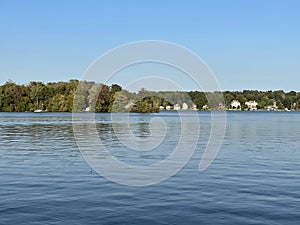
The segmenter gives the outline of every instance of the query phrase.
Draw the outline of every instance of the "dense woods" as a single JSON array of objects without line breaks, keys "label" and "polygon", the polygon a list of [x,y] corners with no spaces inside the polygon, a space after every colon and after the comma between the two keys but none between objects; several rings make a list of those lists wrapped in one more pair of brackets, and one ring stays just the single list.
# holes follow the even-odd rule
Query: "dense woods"
[{"label": "dense woods", "polygon": [[[300,103],[300,93],[293,91],[287,93],[281,90],[273,91],[259,91],[255,90],[233,91],[227,91],[220,93],[204,93],[199,91],[183,92],[168,91],[166,92],[156,92],[148,91],[142,88],[138,93],[123,90],[119,85],[115,84],[109,86],[93,82],[85,81],[71,80],[67,82],[52,82],[47,84],[40,82],[31,82],[26,85],[18,85],[11,81],[6,82],[4,85],[0,86],[0,111],[5,112],[21,112],[32,111],[39,109],[49,112],[69,112],[73,111],[80,112],[84,111],[103,112],[158,112],[162,107],[173,106],[177,104],[181,105],[186,102],[190,109],[193,105],[199,109],[218,109],[219,105],[223,105],[223,109],[229,109],[232,101],[235,100],[240,101],[242,109],[246,109],[246,101],[257,101],[257,109],[264,109],[268,106],[276,103],[278,109],[298,110]],[[223,100],[219,97],[222,93]],[[209,102],[207,96],[211,96]],[[215,102],[210,100],[215,98]]]}]

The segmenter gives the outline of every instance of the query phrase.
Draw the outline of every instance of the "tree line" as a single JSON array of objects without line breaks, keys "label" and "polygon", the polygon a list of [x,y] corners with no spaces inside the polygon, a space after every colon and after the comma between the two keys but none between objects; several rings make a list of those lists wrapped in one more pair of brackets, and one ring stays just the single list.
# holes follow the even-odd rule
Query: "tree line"
[{"label": "tree line", "polygon": [[49,112],[80,112],[84,111],[101,112],[140,112],[144,113],[151,112],[158,112],[163,108],[168,106],[172,107],[176,104],[182,105],[185,102],[189,107],[193,106],[200,110],[207,109],[217,109],[222,105],[224,109],[229,109],[232,101],[235,100],[240,101],[242,109],[247,109],[246,101],[257,101],[257,109],[264,109],[268,106],[273,105],[275,101],[278,109],[283,109],[298,110],[300,103],[300,93],[295,91],[285,92],[283,90],[269,91],[248,90],[240,91],[235,91],[213,92],[206,93],[199,91],[182,92],[176,91],[164,91],[158,92],[148,91],[143,88],[138,92],[132,92],[122,89],[122,87],[116,84],[110,86],[103,84],[87,81],[71,80],[67,82],[52,82],[46,83],[33,81],[26,85],[20,85],[10,81],[0,86],[0,112],[29,112],[38,109]]}]

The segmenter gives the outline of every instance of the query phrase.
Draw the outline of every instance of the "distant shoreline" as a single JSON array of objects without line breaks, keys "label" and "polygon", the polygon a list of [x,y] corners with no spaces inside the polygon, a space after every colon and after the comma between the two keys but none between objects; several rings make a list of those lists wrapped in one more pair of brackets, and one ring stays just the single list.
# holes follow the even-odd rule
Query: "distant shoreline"
[{"label": "distant shoreline", "polygon": [[6,112],[0,111],[0,113],[5,114],[32,114],[36,115],[51,114],[78,114],[109,114],[113,113],[118,114],[129,114],[155,114],[170,113],[170,114],[178,112],[187,112],[185,113],[193,112],[202,113],[217,112],[236,113],[263,113],[261,112],[270,113],[299,113],[300,111],[300,110],[294,110],[290,111],[280,110],[273,111],[263,110],[257,110],[253,111],[245,110],[163,110],[159,112],[140,113],[142,112],[50,112],[44,111],[39,113],[31,112],[25,111],[27,112]]},{"label": "distant shoreline", "polygon": [[39,113],[44,112],[123,112],[149,113],[153,113],[165,110],[201,110],[212,110],[245,111],[296,111],[300,110],[300,92],[291,91],[286,93],[283,90],[269,91],[248,90],[236,91],[208,92],[196,91],[181,92],[177,91],[149,91],[141,88],[139,92],[130,92],[115,84],[108,86],[104,84],[86,81],[71,80],[67,82],[55,82],[45,83],[33,81],[26,85],[20,85],[10,81],[0,86],[0,112],[35,112]]}]

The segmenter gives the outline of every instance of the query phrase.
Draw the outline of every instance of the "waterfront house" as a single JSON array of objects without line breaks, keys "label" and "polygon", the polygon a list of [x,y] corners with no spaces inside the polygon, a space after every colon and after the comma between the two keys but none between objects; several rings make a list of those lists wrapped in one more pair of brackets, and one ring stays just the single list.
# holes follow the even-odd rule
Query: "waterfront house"
[{"label": "waterfront house", "polygon": [[278,110],[278,107],[276,102],[273,102],[273,105],[268,106],[265,108],[269,111],[274,111]]},{"label": "waterfront house", "polygon": [[193,103],[192,106],[192,110],[197,110],[197,105]]},{"label": "waterfront house", "polygon": [[188,110],[188,105],[185,103],[183,103],[182,108],[182,110]]},{"label": "waterfront house", "polygon": [[209,106],[207,105],[205,105],[201,108],[204,110],[208,110],[209,108]]},{"label": "waterfront house", "polygon": [[237,100],[233,100],[230,105],[231,109],[234,110],[241,110],[241,103]]},{"label": "waterfront house", "polygon": [[174,106],[174,110],[181,110],[181,106],[179,104],[175,104]]},{"label": "waterfront house", "polygon": [[245,104],[248,108],[249,111],[252,111],[257,110],[257,105],[259,104],[255,101],[247,101]]},{"label": "waterfront house", "polygon": [[226,107],[224,103],[220,102],[217,107],[217,110],[226,110]]},{"label": "waterfront house", "polygon": [[87,108],[82,111],[84,112],[90,112],[90,107],[87,107]]}]

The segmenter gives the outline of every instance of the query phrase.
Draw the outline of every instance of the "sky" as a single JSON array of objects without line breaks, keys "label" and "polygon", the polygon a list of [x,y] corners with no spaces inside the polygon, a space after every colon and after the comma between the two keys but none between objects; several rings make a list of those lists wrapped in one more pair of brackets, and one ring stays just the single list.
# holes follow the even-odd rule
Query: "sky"
[{"label": "sky", "polygon": [[[160,40],[175,43],[189,49],[198,55],[209,67],[213,72],[222,90],[242,90],[246,89],[300,91],[300,1],[253,0],[203,1],[197,0],[193,1],[145,0],[111,1],[87,0],[50,0],[46,1],[34,0],[0,0],[0,85],[10,80],[20,84],[25,84],[33,80],[46,82],[53,81],[66,81],[70,79],[82,79],[85,71],[98,57],[113,48],[131,42],[146,40]],[[188,89],[196,89],[188,80],[181,79],[181,83]],[[115,82],[126,87],[128,81],[120,76]],[[170,79],[177,74],[168,74]],[[139,74],[144,73],[141,66]]]}]

